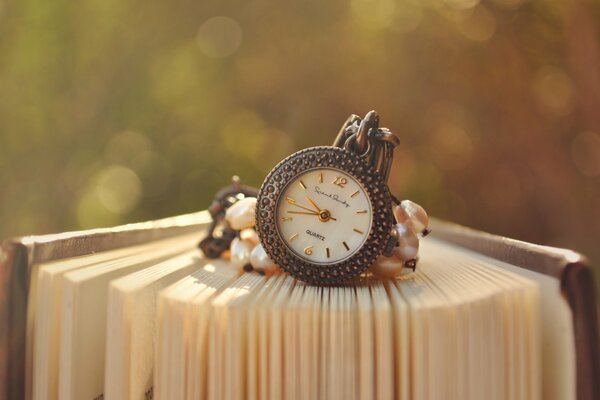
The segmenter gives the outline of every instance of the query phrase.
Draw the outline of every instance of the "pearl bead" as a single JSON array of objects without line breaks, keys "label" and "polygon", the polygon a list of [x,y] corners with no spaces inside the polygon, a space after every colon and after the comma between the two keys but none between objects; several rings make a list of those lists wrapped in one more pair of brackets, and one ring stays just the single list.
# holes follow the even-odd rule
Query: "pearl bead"
[{"label": "pearl bead", "polygon": [[416,203],[409,200],[403,200],[396,209],[396,215],[398,223],[406,223],[417,233],[422,233],[427,229],[429,221],[429,217],[423,208]]},{"label": "pearl bead", "polygon": [[253,246],[251,242],[240,239],[236,237],[232,241],[230,248],[230,260],[232,264],[238,268],[243,268],[246,264],[250,263],[250,259]]},{"label": "pearl bead", "polygon": [[394,257],[379,256],[376,260],[374,264],[371,265],[370,270],[375,276],[382,278],[394,278],[400,275],[402,271],[403,267],[403,262],[399,260]]},{"label": "pearl bead", "polygon": [[399,223],[394,226],[399,243],[399,245],[395,247],[393,252],[393,256],[400,260],[404,261],[408,261],[416,258],[419,248],[419,240],[417,236],[409,225],[405,223]]},{"label": "pearl bead", "polygon": [[259,243],[259,239],[258,234],[255,229],[251,228],[247,228],[240,231],[240,239],[249,241],[250,242],[254,245],[258,244]]},{"label": "pearl bead", "polygon": [[254,227],[255,223],[255,212],[257,199],[253,197],[247,197],[235,203],[227,209],[225,217],[226,221],[228,222],[232,229],[237,230]]},{"label": "pearl bead", "polygon": [[270,258],[265,251],[262,244],[258,243],[253,249],[250,256],[250,262],[254,269],[259,272],[263,272],[266,274],[271,274],[278,271],[278,267]]}]

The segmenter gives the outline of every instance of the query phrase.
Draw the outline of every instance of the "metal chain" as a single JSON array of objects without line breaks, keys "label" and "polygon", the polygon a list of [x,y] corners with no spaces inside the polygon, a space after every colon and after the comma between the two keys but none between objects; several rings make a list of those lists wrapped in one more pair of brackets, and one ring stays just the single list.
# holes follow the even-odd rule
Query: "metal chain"
[{"label": "metal chain", "polygon": [[[355,153],[364,158],[369,165],[380,175],[386,184],[389,178],[389,175],[393,160],[393,150],[400,143],[400,139],[387,128],[379,128],[379,115],[374,111],[369,111],[363,119],[356,115],[351,115],[346,121],[340,130],[333,144],[334,147],[339,147]],[[398,199],[392,196],[394,202],[399,203]]]},{"label": "metal chain", "polygon": [[207,236],[199,243],[199,247],[207,257],[212,259],[220,257],[223,252],[229,248],[232,241],[237,235],[237,232],[224,223],[225,214],[227,209],[236,202],[246,197],[256,197],[258,194],[258,189],[246,185],[242,185],[238,176],[232,177],[232,184],[223,188],[216,193],[213,201],[208,210],[212,218],[212,222],[207,231]]}]

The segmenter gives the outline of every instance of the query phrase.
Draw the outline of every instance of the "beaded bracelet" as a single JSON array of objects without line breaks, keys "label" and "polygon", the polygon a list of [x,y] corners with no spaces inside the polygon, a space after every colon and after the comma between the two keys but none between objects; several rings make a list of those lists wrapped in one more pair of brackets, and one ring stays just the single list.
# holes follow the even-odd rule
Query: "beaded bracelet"
[{"label": "beaded bracelet", "polygon": [[[255,227],[256,221],[256,189],[248,186],[241,185],[239,178],[234,176],[232,185],[220,190],[209,208],[213,221],[205,238],[200,242],[199,247],[207,258],[222,258],[227,259],[235,266],[246,272],[254,271],[267,275],[279,274],[283,271],[268,256],[259,240]],[[429,232],[428,228],[429,218],[423,207],[410,200],[402,200],[399,205],[394,206],[394,213],[396,220],[392,234],[398,239],[390,258],[382,255],[371,265],[368,271],[375,276],[382,278],[394,278],[402,274],[404,268],[409,268],[414,272],[416,267],[420,238],[426,236]]]}]

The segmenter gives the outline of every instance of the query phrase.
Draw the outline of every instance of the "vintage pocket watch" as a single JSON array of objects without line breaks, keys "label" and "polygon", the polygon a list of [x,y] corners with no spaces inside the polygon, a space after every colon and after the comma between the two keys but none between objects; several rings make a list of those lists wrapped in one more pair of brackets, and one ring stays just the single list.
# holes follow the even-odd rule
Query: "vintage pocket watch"
[{"label": "vintage pocket watch", "polygon": [[378,127],[379,121],[377,114],[372,110],[363,120],[353,114],[341,129],[333,145],[308,148],[297,152],[282,160],[267,176],[258,193],[256,211],[256,228],[260,241],[269,257],[284,270],[299,280],[314,284],[340,284],[355,278],[369,268],[381,254],[389,256],[399,240],[393,233],[395,221],[392,205],[395,200],[388,189],[387,182],[394,148],[399,142],[398,138],[387,129]]}]

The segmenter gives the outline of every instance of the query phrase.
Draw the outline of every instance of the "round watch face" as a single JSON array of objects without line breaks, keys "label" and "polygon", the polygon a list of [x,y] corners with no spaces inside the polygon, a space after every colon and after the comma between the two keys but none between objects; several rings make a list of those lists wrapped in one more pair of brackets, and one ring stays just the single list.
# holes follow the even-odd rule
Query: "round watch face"
[{"label": "round watch face", "polygon": [[358,275],[371,265],[389,243],[393,222],[390,193],[386,185],[375,171],[358,156],[344,149],[335,147],[315,147],[300,151],[283,160],[270,172],[259,191],[256,216],[256,228],[266,253],[284,270],[302,281],[318,284],[334,284],[343,283]]},{"label": "round watch face", "polygon": [[275,214],[277,229],[285,245],[298,257],[315,264],[332,264],[349,258],[361,248],[369,235],[372,221],[372,208],[368,193],[360,183],[351,175],[339,169],[318,167],[299,174],[291,179],[280,195]]}]

